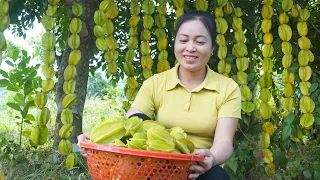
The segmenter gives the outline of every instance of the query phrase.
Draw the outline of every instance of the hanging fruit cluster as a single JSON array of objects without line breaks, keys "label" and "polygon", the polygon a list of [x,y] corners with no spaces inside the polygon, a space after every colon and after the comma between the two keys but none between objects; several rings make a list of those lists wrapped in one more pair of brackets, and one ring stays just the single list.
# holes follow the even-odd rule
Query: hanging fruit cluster
[{"label": "hanging fruit cluster", "polygon": [[274,52],[273,45],[271,44],[273,40],[273,36],[270,31],[272,26],[271,18],[273,15],[273,9],[271,5],[273,1],[268,0],[270,1],[264,0],[265,3],[262,9],[262,15],[264,18],[262,21],[261,28],[264,34],[264,44],[262,50],[263,59],[262,64],[263,71],[264,73],[259,80],[259,84],[261,89],[259,98],[261,99],[260,110],[260,114],[263,119],[269,119],[272,115],[272,111],[271,106],[267,103],[270,101],[271,95],[269,89],[272,85],[272,74],[273,62],[271,58]]},{"label": "hanging fruit cluster", "polygon": [[166,6],[167,0],[159,0],[159,6],[157,6],[157,10],[159,14],[158,13],[155,17],[155,21],[157,28],[155,31],[155,35],[156,35],[158,40],[157,45],[159,51],[157,67],[157,71],[158,73],[163,72],[170,69],[170,65],[167,59],[168,59],[168,54],[167,50],[168,42],[165,30],[164,29],[166,26],[166,17],[165,19],[166,11]]},{"label": "hanging fruit cluster", "polygon": [[[185,0],[173,0],[173,4],[175,8],[176,18],[174,22],[175,22],[174,24],[176,23],[177,19],[184,14],[184,10]],[[179,63],[178,62],[177,58],[175,61],[175,64]],[[164,35],[166,34],[164,33],[163,33]]]},{"label": "hanging fruit cluster", "polygon": [[2,51],[5,51],[7,49],[7,45],[5,37],[3,33],[4,31],[8,26],[10,22],[10,17],[8,16],[9,6],[9,2],[6,0],[2,0],[4,1],[0,1],[0,58],[2,55]]},{"label": "hanging fruit cluster", "polygon": [[[149,41],[151,37],[151,33],[150,31],[154,24],[154,20],[152,16],[155,10],[155,5],[153,1],[154,0],[144,0],[142,3],[142,7],[144,15],[143,18],[143,22],[144,30],[141,32],[140,36],[141,42],[140,46],[141,54],[141,63],[143,70],[143,75],[145,79],[147,79],[152,76],[152,70],[153,60],[150,54],[150,46],[148,41]],[[160,42],[162,43],[166,43],[167,45],[167,42]]]},{"label": "hanging fruit cluster", "polygon": [[44,49],[43,58],[43,63],[41,67],[43,75],[46,79],[42,81],[42,91],[37,93],[34,98],[34,102],[35,106],[39,109],[38,114],[36,118],[36,123],[32,129],[30,136],[31,144],[34,146],[42,145],[47,142],[48,136],[48,129],[46,125],[50,119],[51,114],[49,108],[45,107],[47,103],[47,94],[53,89],[54,85],[53,77],[55,73],[53,66],[55,62],[55,52],[54,50],[56,42],[56,38],[53,32],[55,25],[55,21],[54,17],[56,13],[57,9],[57,5],[61,0],[48,0],[49,4],[48,3],[48,8],[45,15],[41,18],[41,22],[44,27],[46,31],[42,36],[42,45]]},{"label": "hanging fruit cluster", "polygon": [[175,8],[176,15],[176,19],[177,19],[184,14],[184,8],[185,0],[173,0],[174,5],[176,9]]},{"label": "hanging fruit cluster", "polygon": [[70,47],[72,49],[68,59],[68,65],[64,72],[64,79],[63,90],[66,95],[62,102],[62,107],[64,108],[61,113],[61,121],[63,125],[60,130],[59,133],[61,140],[59,144],[59,150],[62,155],[67,155],[66,162],[66,168],[72,168],[75,163],[75,155],[72,151],[72,144],[68,139],[73,135],[74,127],[72,126],[73,120],[73,113],[71,108],[76,101],[78,96],[74,93],[75,91],[76,83],[75,79],[77,72],[76,65],[80,62],[81,58],[81,51],[78,49],[80,45],[80,38],[79,34],[82,28],[82,22],[80,18],[83,11],[83,9],[81,5],[75,2],[72,6],[72,11],[75,17],[71,21],[69,26],[69,30],[71,34],[68,40],[68,44]]},{"label": "hanging fruit cluster", "polygon": [[118,45],[117,41],[113,36],[114,29],[114,25],[112,20],[116,18],[118,16],[119,12],[118,6],[114,0],[105,0],[100,3],[99,8],[100,9],[95,12],[94,17],[95,25],[94,29],[94,33],[97,39],[96,40],[96,45],[98,49],[102,51],[106,51],[104,54],[104,58],[107,62],[108,63],[108,67],[107,72],[109,76],[117,73],[117,65],[116,61],[119,55],[118,50],[117,52]]},{"label": "hanging fruit cluster", "polygon": [[[137,27],[140,20],[139,13],[140,15],[140,8],[139,1],[137,0],[132,0],[130,9],[131,17],[129,23],[130,28],[129,33],[130,37],[128,43],[128,50],[126,53],[124,67],[124,71],[127,76],[128,76],[127,81],[127,85],[125,89],[126,93],[125,93],[128,100],[128,101],[123,101],[123,107],[126,111],[127,110],[129,109],[131,105],[129,101],[134,101],[132,100],[134,99],[136,92],[137,94],[138,83],[134,76],[134,67],[132,63],[136,55],[135,49],[138,47],[138,27]],[[150,32],[149,30],[149,34],[145,34],[143,35],[151,36]],[[147,38],[149,37],[145,37],[143,38]],[[141,36],[143,36],[142,33]]]},{"label": "hanging fruit cluster", "polygon": [[284,117],[286,117],[292,110],[294,103],[293,94],[294,96],[294,74],[288,70],[291,66],[293,57],[292,56],[292,46],[290,42],[289,42],[292,36],[292,30],[290,26],[288,25],[289,19],[289,15],[288,17],[287,12],[291,10],[293,4],[292,0],[290,1],[285,0],[283,1],[282,2],[282,8],[283,12],[279,15],[279,19],[280,25],[278,28],[279,38],[283,41],[281,47],[282,47],[282,51],[284,55],[282,59],[282,64],[284,68],[283,72],[282,73],[282,81],[284,84],[284,94],[285,96],[282,103],[284,111]]},{"label": "hanging fruit cluster", "polygon": [[228,28],[228,24],[226,20],[226,19],[223,18],[224,13],[223,12],[223,8],[228,2],[228,0],[217,0],[218,7],[216,8],[215,9],[215,21],[218,35],[217,33],[217,35],[216,40],[219,47],[218,50],[218,57],[220,60],[218,64],[218,72],[223,75],[227,77],[231,70],[231,63],[226,61],[225,59],[227,55],[227,45],[224,34],[227,32]]},{"label": "hanging fruit cluster", "polygon": [[195,8],[200,11],[205,11],[203,12],[207,11],[208,7],[208,3],[207,0],[195,0],[194,5],[195,3]]},{"label": "hanging fruit cluster", "polygon": [[227,4],[223,7],[224,11],[227,15],[230,15],[233,11],[233,9],[230,3],[231,2],[227,2]]},{"label": "hanging fruit cluster", "polygon": [[[262,16],[263,18],[261,26],[262,32],[264,33],[263,40],[264,44],[263,46],[262,53],[263,57],[262,66],[264,74],[260,77],[259,82],[260,88],[260,95],[259,97],[261,101],[259,110],[261,115],[262,119],[267,120],[271,118],[272,114],[272,109],[268,102],[270,101],[271,97],[270,87],[272,86],[272,74],[273,62],[271,58],[274,51],[272,43],[273,41],[273,36],[270,31],[272,26],[271,18],[272,18],[274,11],[272,6],[273,0],[265,0],[262,9]],[[273,162],[273,154],[268,148],[270,144],[270,137],[273,133],[274,129],[272,122],[266,122],[263,126],[263,131],[260,137],[260,143],[264,156],[264,161],[267,163],[265,167],[265,171],[267,175],[272,176],[275,172],[275,166]]]},{"label": "hanging fruit cluster", "polygon": [[187,135],[183,129],[179,126],[175,126],[167,130],[163,125],[156,121],[150,120],[143,121],[137,117],[132,117],[128,119],[125,117],[119,117],[98,125],[93,128],[91,133],[90,140],[95,143],[106,144],[115,146],[124,147],[135,149],[165,152],[188,154],[194,153],[194,146],[193,142],[187,139]]},{"label": "hanging fruit cluster", "polygon": [[314,57],[313,53],[309,50],[311,44],[310,40],[306,36],[308,32],[307,21],[310,16],[310,12],[305,8],[300,10],[300,16],[299,18],[300,20],[297,25],[298,32],[301,37],[298,39],[298,43],[300,50],[298,55],[299,69],[299,76],[301,80],[300,84],[299,85],[300,90],[303,96],[302,97],[299,104],[302,115],[300,118],[300,124],[303,128],[308,129],[310,129],[314,123],[315,119],[313,114],[311,113],[315,110],[315,105],[314,101],[310,98],[309,88],[311,87],[311,83],[309,81],[312,75],[312,70],[310,66],[308,66],[308,63],[314,61]]},{"label": "hanging fruit cluster", "polygon": [[234,31],[235,42],[236,42],[234,46],[233,47],[233,53],[236,57],[236,65],[238,70],[237,75],[235,78],[238,83],[240,86],[241,93],[242,97],[242,112],[245,114],[250,114],[254,109],[254,105],[251,101],[252,97],[252,93],[248,86],[247,85],[247,75],[245,71],[248,69],[249,61],[249,60],[246,56],[248,52],[247,51],[247,46],[244,44],[246,40],[243,29],[242,28],[242,20],[241,15],[242,17],[243,13],[239,7],[234,10],[232,26]]}]

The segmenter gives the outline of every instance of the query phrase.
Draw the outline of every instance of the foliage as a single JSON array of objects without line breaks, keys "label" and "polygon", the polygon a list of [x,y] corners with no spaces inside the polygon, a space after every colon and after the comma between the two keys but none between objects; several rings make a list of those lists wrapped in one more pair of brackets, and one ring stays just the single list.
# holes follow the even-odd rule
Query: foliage
[{"label": "foliage", "polygon": [[[319,64],[319,51],[316,51],[319,39],[319,20],[315,19],[318,13],[319,5],[316,1],[297,1],[303,7],[307,7],[310,11],[309,27],[314,30],[309,30],[308,37],[313,37],[311,49],[315,56],[315,61],[309,64],[313,70],[313,75],[311,80],[310,97],[314,100],[316,108],[313,113],[316,118],[315,123],[310,130],[302,129],[303,136],[298,140],[293,138],[298,136],[299,130],[298,130],[301,113],[299,110],[299,100],[302,96],[299,86],[300,79],[298,73],[299,64],[297,60],[299,49],[297,42],[298,37],[296,27],[297,20],[292,18],[289,23],[292,28],[294,36],[292,41],[293,45],[293,67],[289,70],[295,74],[295,105],[293,113],[284,118],[281,103],[283,96],[283,86],[281,80],[282,64],[281,59],[283,55],[281,51],[281,41],[278,36],[278,13],[273,17],[272,33],[274,40],[273,44],[275,51],[273,59],[274,65],[274,74],[272,92],[272,100],[268,103],[272,104],[274,116],[269,120],[275,124],[276,130],[270,139],[271,143],[270,148],[272,149],[276,171],[274,178],[281,179],[318,179],[319,175],[319,167],[320,163],[319,156],[316,152],[319,151],[319,127],[320,123],[319,114],[319,108],[320,103],[319,98]],[[226,163],[225,168],[233,179],[268,179],[264,169],[264,156],[260,144],[261,125],[267,121],[262,121],[258,109],[249,116],[243,115],[242,120],[235,137],[235,148],[232,158]],[[250,60],[251,60],[249,73],[253,74],[248,77],[248,87],[255,93],[253,99],[255,103],[255,108],[259,107],[260,101],[258,98],[259,87],[258,82],[262,67],[260,63],[261,50],[259,46],[262,42],[261,21],[261,16],[250,16],[250,14],[261,14],[262,5],[262,1],[251,1],[255,8],[251,6],[244,6],[241,1],[231,2],[237,7],[241,7],[244,12],[249,15],[244,16],[244,24],[247,30],[246,34],[247,40],[246,44],[248,48]],[[273,5],[279,13],[281,6],[281,1],[275,1]],[[233,60],[233,69],[235,69],[235,64]]]},{"label": "foliage", "polygon": [[7,134],[0,133],[0,172],[3,171],[5,179],[85,179],[90,179],[86,165],[85,159],[81,155],[77,154],[77,167],[68,170],[64,168],[63,163],[59,154],[55,153],[51,149],[46,149],[42,148],[36,150],[31,147],[27,146],[21,146],[14,141],[9,139]]},{"label": "foliage", "polygon": [[17,48],[10,45],[8,47],[8,54],[10,58],[5,59],[6,64],[10,65],[13,69],[8,72],[0,69],[0,73],[4,78],[0,80],[0,87],[6,87],[6,89],[15,93],[13,97],[13,101],[7,102],[7,106],[19,112],[21,116],[17,116],[14,118],[22,120],[16,123],[20,126],[19,141],[20,146],[21,142],[22,130],[25,123],[31,124],[31,121],[34,120],[34,117],[28,113],[30,107],[34,106],[33,98],[34,90],[38,88],[41,80],[37,75],[37,71],[40,65],[29,66],[30,61],[30,57],[25,50],[21,51]]},{"label": "foliage", "polygon": [[[90,96],[101,97],[106,94],[109,94],[108,91],[112,89],[114,89],[117,87],[114,87],[110,81],[105,77],[104,78],[101,72],[96,72],[93,76],[89,76],[88,81],[87,96],[92,97]],[[109,93],[111,94],[113,93]],[[116,95],[115,93],[114,95]]]},{"label": "foliage", "polygon": [[95,125],[100,123],[111,117],[115,117],[120,115],[124,115],[124,110],[122,107],[122,103],[125,99],[124,95],[123,94],[123,88],[122,88],[110,86],[109,87],[105,87],[104,89],[108,89],[108,93],[101,98],[102,97],[88,97],[84,108],[84,114],[83,131],[86,132],[90,131]]}]

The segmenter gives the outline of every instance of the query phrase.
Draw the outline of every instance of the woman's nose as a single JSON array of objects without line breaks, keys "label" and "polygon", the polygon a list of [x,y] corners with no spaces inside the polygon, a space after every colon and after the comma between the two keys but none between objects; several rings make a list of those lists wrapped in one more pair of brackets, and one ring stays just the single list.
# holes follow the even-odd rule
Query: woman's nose
[{"label": "woman's nose", "polygon": [[186,49],[189,53],[190,52],[196,51],[196,49],[193,42],[189,42],[187,45]]}]

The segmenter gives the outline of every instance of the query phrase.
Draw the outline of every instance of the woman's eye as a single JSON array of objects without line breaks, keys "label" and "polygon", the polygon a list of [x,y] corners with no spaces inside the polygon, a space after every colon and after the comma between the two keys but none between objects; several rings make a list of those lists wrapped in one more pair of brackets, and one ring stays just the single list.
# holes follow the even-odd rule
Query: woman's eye
[{"label": "woman's eye", "polygon": [[186,43],[188,41],[186,40],[178,40],[182,43]]},{"label": "woman's eye", "polygon": [[197,43],[201,45],[205,44],[205,42],[203,41],[197,41]]}]

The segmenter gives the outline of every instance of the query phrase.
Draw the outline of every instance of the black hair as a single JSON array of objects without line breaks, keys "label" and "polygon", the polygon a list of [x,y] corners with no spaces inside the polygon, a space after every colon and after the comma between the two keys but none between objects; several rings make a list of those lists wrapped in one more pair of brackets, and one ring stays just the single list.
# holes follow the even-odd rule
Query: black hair
[{"label": "black hair", "polygon": [[216,43],[216,34],[217,36],[216,28],[216,24],[214,20],[211,16],[211,15],[205,12],[201,11],[190,11],[183,14],[183,15],[178,18],[175,24],[175,28],[173,36],[174,40],[173,39],[173,44],[174,46],[176,36],[181,25],[186,22],[188,21],[195,20],[200,20],[204,26],[205,26],[209,33],[211,37],[212,41],[212,47],[215,47]]}]

